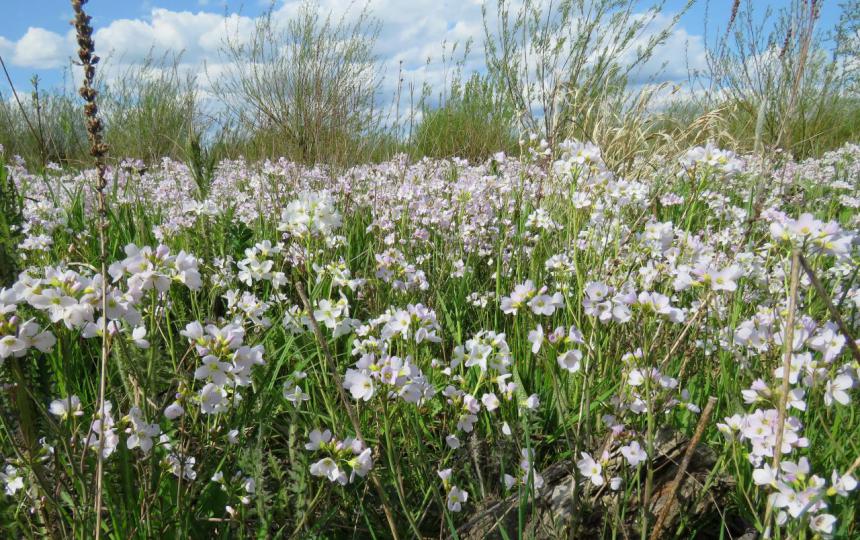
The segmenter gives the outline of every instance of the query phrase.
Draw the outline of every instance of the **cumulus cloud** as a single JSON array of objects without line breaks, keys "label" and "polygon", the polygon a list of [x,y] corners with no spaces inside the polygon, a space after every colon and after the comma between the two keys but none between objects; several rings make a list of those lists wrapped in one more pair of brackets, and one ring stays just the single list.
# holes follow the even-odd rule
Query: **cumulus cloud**
[{"label": "cumulus cloud", "polygon": [[0,36],[0,56],[6,58],[11,56],[14,50],[15,44],[2,36]]},{"label": "cumulus cloud", "polygon": [[141,61],[149,55],[182,54],[183,61],[192,63],[215,59],[228,36],[246,36],[253,30],[254,20],[234,13],[227,16],[205,12],[173,11],[162,8],[152,9],[149,20],[133,19],[119,19],[96,31],[95,36],[96,43],[108,48],[113,56],[119,57],[125,62]]},{"label": "cumulus cloud", "polygon": [[0,51],[7,49],[11,50],[11,63],[16,66],[40,69],[47,69],[60,67],[67,61],[74,46],[73,36],[70,32],[64,36],[38,27],[30,27],[20,39],[12,45],[8,39],[0,38]]}]

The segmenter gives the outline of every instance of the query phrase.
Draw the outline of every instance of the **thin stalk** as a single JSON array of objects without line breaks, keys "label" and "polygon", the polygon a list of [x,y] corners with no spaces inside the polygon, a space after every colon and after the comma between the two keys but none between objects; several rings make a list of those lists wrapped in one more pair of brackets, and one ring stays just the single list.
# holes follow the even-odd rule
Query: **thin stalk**
[{"label": "thin stalk", "polygon": [[[303,283],[294,279],[293,284],[307,313],[314,335],[321,349],[328,368],[334,381],[338,381],[336,364],[329,350],[328,346],[314,315],[313,309],[308,299]],[[376,475],[371,471],[369,476],[380,500],[393,540],[399,540],[393,513],[386,499],[384,491]],[[356,438],[364,444],[365,439],[362,434],[359,419],[346,394],[342,384],[335,382],[335,387],[342,405],[346,411],[356,434]]]},{"label": "thin stalk", "polygon": [[860,362],[860,348],[852,337],[846,325],[843,320],[820,281],[803,255],[799,254],[798,257],[800,264],[809,278],[816,291],[825,303],[830,314],[846,341],[846,344],[850,350],[855,361]]},{"label": "thin stalk", "polygon": [[[786,413],[787,401],[789,392],[791,360],[793,351],[794,325],[800,269],[799,254],[798,248],[793,248],[791,261],[788,311],[786,323],[783,329],[783,341],[784,353],[782,374],[783,378],[779,402],[772,466],[774,471],[779,470],[782,452],[781,450]],[[773,511],[773,498],[769,498],[765,513],[763,538],[771,538],[771,532],[770,523]]]},{"label": "thin stalk", "polygon": [[44,167],[46,163],[46,152],[43,139],[33,126],[20,100],[4,61],[0,55],[0,65],[5,75],[7,81],[10,86],[12,93],[20,111],[30,131],[39,144],[40,153],[42,160],[42,166]]},{"label": "thin stalk", "polygon": [[102,424],[98,447],[96,481],[95,506],[96,519],[95,530],[95,539],[99,540],[101,535],[102,515],[101,511],[103,491],[104,463],[104,427],[107,368],[109,353],[109,336],[107,326],[107,262],[106,245],[107,209],[105,191],[107,183],[104,157],[107,151],[107,145],[103,143],[102,136],[103,125],[98,117],[98,108],[96,102],[97,92],[94,87],[95,66],[100,58],[94,54],[93,28],[90,24],[91,17],[86,14],[83,7],[87,0],[71,0],[75,16],[74,23],[79,48],[78,55],[84,74],[83,82],[78,94],[85,100],[84,110],[87,121],[87,129],[90,145],[90,153],[95,158],[97,173],[96,189],[98,202],[97,218],[101,283],[101,310],[102,314],[101,335],[101,358],[99,372],[99,412]]}]

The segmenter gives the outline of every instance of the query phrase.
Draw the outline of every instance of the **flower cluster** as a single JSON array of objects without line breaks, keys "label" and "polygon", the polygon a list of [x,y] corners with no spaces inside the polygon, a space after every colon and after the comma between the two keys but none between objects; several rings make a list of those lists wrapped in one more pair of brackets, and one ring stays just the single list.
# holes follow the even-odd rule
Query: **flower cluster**
[{"label": "flower cluster", "polygon": [[297,198],[288,203],[281,213],[278,229],[291,237],[303,239],[310,237],[320,237],[329,242],[335,241],[334,232],[341,224],[341,217],[330,194],[323,192],[302,192]]},{"label": "flower cluster", "polygon": [[344,380],[344,386],[356,400],[371,400],[378,388],[387,389],[390,396],[397,396],[409,403],[419,403],[433,396],[435,390],[410,354],[404,355],[398,352],[406,345],[411,348],[424,344],[437,343],[442,340],[437,334],[440,329],[435,313],[421,304],[410,304],[404,309],[391,308],[378,317],[357,328],[357,338],[353,343],[352,355],[359,357],[354,367],[347,370]]},{"label": "flower cluster", "polygon": [[358,477],[364,478],[370,471],[373,466],[373,458],[370,450],[360,440],[350,437],[343,440],[334,439],[330,430],[320,431],[316,429],[309,434],[309,441],[305,445],[306,450],[326,455],[310,466],[310,472],[313,476],[324,477],[330,481],[345,485],[352,482]]},{"label": "flower cluster", "polygon": [[17,314],[17,304],[21,301],[14,289],[0,289],[0,366],[3,360],[11,356],[22,357],[26,355],[29,349],[34,348],[42,352],[49,352],[56,342],[55,335],[48,330],[42,330],[34,320],[23,321]]},{"label": "flower cluster", "polygon": [[114,283],[127,276],[128,292],[133,298],[138,298],[152,288],[162,294],[168,290],[172,281],[176,281],[184,284],[192,290],[198,290],[202,285],[197,258],[183,251],[171,256],[170,250],[166,245],[160,245],[154,249],[149,246],[139,247],[133,244],[128,244],[125,248],[126,259],[110,264],[108,271]]},{"label": "flower cluster", "polygon": [[243,344],[245,332],[243,328],[231,323],[221,327],[211,324],[204,327],[196,321],[188,324],[181,334],[187,338],[201,359],[201,363],[194,373],[194,379],[204,381],[205,385],[199,390],[198,397],[202,413],[207,414],[223,413],[242,398],[237,388],[251,384],[251,371],[254,366],[266,364],[263,358],[263,345],[250,346]]},{"label": "flower cluster", "polygon": [[744,163],[734,152],[716,147],[712,142],[708,142],[705,146],[699,146],[689,149],[679,160],[680,164],[687,170],[699,167],[704,167],[721,174],[730,176],[735,174],[744,170]]},{"label": "flower cluster", "polygon": [[[785,536],[836,535],[847,526],[856,485],[848,451],[836,444],[860,428],[854,413],[860,366],[848,355],[858,327],[860,145],[820,159],[774,165],[707,144],[673,160],[649,155],[617,169],[595,144],[567,140],[554,147],[536,135],[522,141],[520,158],[498,153],[484,163],[400,157],[339,172],[274,160],[252,165],[242,160],[220,162],[204,194],[187,166],[167,159],[157,165],[127,162],[118,169],[110,206],[137,217],[146,208],[152,231],[129,230],[131,242],[103,277],[93,266],[93,231],[69,209],[94,209],[87,170],[77,175],[51,169],[46,179],[8,165],[25,198],[19,277],[0,293],[0,387],[16,399],[24,384],[35,399],[37,443],[33,460],[6,459],[0,475],[9,502],[48,510],[38,464],[64,501],[79,501],[77,473],[92,474],[100,450],[111,505],[120,482],[141,485],[148,520],[168,522],[195,505],[218,526],[246,532],[271,510],[271,521],[305,527],[319,519],[319,533],[348,514],[365,489],[341,488],[371,474],[375,453],[400,457],[398,474],[379,474],[381,489],[398,494],[394,520],[420,515],[466,512],[493,496],[543,497],[556,488],[552,465],[567,456],[575,461],[571,476],[584,490],[574,509],[612,519],[613,534],[627,536],[629,504],[639,504],[645,483],[665,457],[656,434],[690,432],[704,396],[716,395],[726,418],[706,424],[702,442],[718,453],[701,505],[723,502],[710,485],[726,485],[747,516],[765,514],[768,502]],[[91,402],[99,369],[96,339],[105,332],[109,356],[105,407]],[[817,283],[803,270],[793,302],[788,302],[792,250],[799,250]],[[311,476],[325,505],[303,505]],[[356,419],[355,437],[338,438],[331,431]],[[12,457],[17,437],[5,437],[0,452]],[[381,525],[378,515],[367,513],[368,528]],[[464,516],[444,515],[441,522],[456,525]],[[421,519],[417,527],[428,532],[436,520]],[[17,422],[15,407],[0,412]],[[404,489],[415,482],[425,495]]]}]

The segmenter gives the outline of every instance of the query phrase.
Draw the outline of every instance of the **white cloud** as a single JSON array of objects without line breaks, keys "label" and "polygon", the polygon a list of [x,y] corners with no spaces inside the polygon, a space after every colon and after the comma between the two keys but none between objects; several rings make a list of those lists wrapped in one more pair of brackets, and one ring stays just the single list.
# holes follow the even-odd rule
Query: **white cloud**
[{"label": "white cloud", "polygon": [[[57,68],[63,65],[72,54],[74,43],[71,33],[65,36],[37,27],[30,27],[27,31],[14,45],[12,52],[12,64],[21,67],[41,69]],[[7,39],[2,41],[8,43]]]},{"label": "white cloud", "polygon": [[157,56],[165,54],[181,54],[184,62],[198,62],[215,59],[227,36],[246,35],[253,29],[254,20],[234,14],[225,17],[218,14],[203,12],[173,11],[161,8],[152,9],[149,20],[133,19],[119,19],[96,31],[94,38],[97,46],[110,51],[112,56],[119,58],[125,63],[141,61],[151,53]]},{"label": "white cloud", "polygon": [[5,59],[9,59],[12,55],[14,51],[14,43],[4,37],[0,36],[0,55]]}]

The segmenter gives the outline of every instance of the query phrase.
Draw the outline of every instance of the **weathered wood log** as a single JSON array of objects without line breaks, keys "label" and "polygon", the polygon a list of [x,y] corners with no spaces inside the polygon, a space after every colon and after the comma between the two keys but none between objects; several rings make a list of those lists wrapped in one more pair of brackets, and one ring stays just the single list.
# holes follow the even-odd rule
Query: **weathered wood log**
[{"label": "weathered wood log", "polygon": [[[749,525],[736,516],[724,516],[734,481],[730,476],[714,473],[717,460],[714,452],[704,444],[697,445],[675,494],[671,495],[671,485],[691,440],[673,429],[662,429],[655,436],[654,489],[648,511],[649,523],[653,524],[656,516],[666,512],[662,537],[674,538],[683,524],[682,538],[688,538],[693,530],[698,531],[698,538],[719,538],[722,530],[724,538],[738,538],[750,530]],[[589,483],[577,479],[574,462],[565,459],[543,470],[544,486],[526,506],[522,532],[524,536],[536,538],[598,538],[611,536],[614,530],[617,538],[640,538],[641,497],[633,496],[619,509],[619,496],[606,485],[596,488]],[[505,498],[486,501],[458,531],[458,537],[469,540],[492,538],[518,538],[520,530],[518,494]],[[622,456],[616,452],[604,470],[606,478],[615,476],[626,464]],[[578,481],[577,500],[573,499],[574,487]],[[644,490],[644,466],[641,484]]]}]

